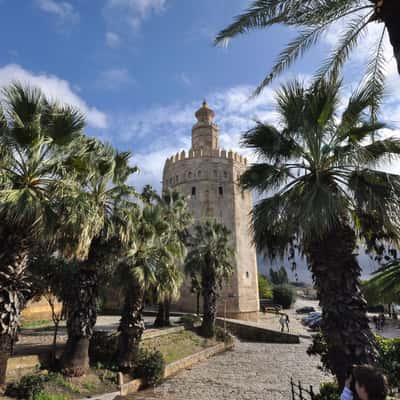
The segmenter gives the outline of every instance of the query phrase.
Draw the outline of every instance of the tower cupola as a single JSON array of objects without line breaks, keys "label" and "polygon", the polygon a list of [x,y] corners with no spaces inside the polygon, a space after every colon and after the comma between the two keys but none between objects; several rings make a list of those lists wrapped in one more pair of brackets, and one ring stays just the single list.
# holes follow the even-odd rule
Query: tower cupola
[{"label": "tower cupola", "polygon": [[200,109],[194,114],[198,122],[193,126],[192,133],[192,150],[209,149],[219,149],[219,130],[217,125],[213,122],[215,115],[214,111],[208,107],[208,103],[204,100],[202,105]]}]

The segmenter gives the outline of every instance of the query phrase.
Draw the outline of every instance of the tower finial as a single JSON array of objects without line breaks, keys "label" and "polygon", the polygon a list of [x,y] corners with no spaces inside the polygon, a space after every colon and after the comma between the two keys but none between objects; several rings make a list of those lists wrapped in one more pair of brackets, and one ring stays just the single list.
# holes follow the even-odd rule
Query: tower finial
[{"label": "tower finial", "polygon": [[215,116],[214,111],[209,108],[207,103],[205,99],[204,98],[202,105],[202,107],[197,111],[195,115],[199,122],[210,123],[208,124],[212,123],[214,116]]}]

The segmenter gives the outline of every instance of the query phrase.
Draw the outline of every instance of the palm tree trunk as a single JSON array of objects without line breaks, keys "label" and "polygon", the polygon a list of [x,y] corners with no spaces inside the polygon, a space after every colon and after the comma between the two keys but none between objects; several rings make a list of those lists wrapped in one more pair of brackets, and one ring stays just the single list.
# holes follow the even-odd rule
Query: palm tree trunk
[{"label": "palm tree trunk", "polygon": [[154,324],[155,327],[168,327],[171,325],[170,322],[170,299],[169,301],[168,299],[164,301],[159,303],[157,316],[155,321]]},{"label": "palm tree trunk", "polygon": [[140,342],[145,328],[143,317],[144,301],[144,292],[142,287],[137,282],[133,282],[132,285],[125,290],[125,298],[119,328],[120,336],[119,334],[118,355],[118,364],[122,372],[130,372],[135,367],[135,363],[138,355]]},{"label": "palm tree trunk", "polygon": [[336,230],[322,239],[307,244],[305,249],[322,310],[322,321],[321,328],[328,346],[328,366],[337,378],[342,388],[349,369],[353,364],[374,364],[376,360],[376,351],[374,339],[369,327],[366,302],[363,298],[359,287],[361,270],[354,254],[356,239],[354,231],[347,226]]},{"label": "palm tree trunk", "polygon": [[207,280],[203,280],[203,302],[204,300],[203,320],[201,328],[201,333],[203,337],[210,338],[214,336],[214,332],[216,319],[217,307],[217,293],[215,283],[210,279]]},{"label": "palm tree trunk", "polygon": [[386,27],[389,34],[390,41],[393,47],[394,51],[394,55],[396,59],[399,73],[400,73],[400,4],[399,0],[384,0],[379,14],[380,18],[384,21]]},{"label": "palm tree trunk", "polygon": [[0,231],[0,389],[5,383],[7,362],[12,350],[13,344],[16,340],[20,322],[20,318],[21,312],[25,305],[29,292],[29,284],[27,278],[26,271],[28,266],[29,248],[27,241],[23,239],[15,232],[10,232],[3,227]]},{"label": "palm tree trunk", "polygon": [[165,326],[164,324],[165,322],[165,313],[164,302],[160,302],[158,305],[158,310],[156,318],[154,322],[154,327],[158,327],[157,328]]},{"label": "palm tree trunk", "polygon": [[199,291],[197,291],[196,296],[196,310],[197,316],[200,316],[200,300],[201,292]]},{"label": "palm tree trunk", "polygon": [[70,296],[67,300],[66,308],[67,310],[67,326],[68,338],[61,362],[63,372],[68,376],[82,376],[87,373],[89,366],[89,343],[93,333],[97,317],[96,302],[98,295],[98,277],[96,271],[82,266],[75,274],[72,284]]}]

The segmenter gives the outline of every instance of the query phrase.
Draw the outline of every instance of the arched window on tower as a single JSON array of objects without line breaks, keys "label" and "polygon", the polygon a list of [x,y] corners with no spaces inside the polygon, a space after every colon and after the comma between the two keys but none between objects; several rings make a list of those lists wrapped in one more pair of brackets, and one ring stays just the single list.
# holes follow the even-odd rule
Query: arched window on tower
[{"label": "arched window on tower", "polygon": [[202,173],[202,172],[203,171],[199,170],[197,175],[199,176],[197,177],[201,177]]},{"label": "arched window on tower", "polygon": [[224,177],[225,179],[229,176],[228,175],[227,171],[224,171]]},{"label": "arched window on tower", "polygon": [[224,192],[223,191],[223,187],[221,186],[219,186],[218,191],[220,196],[223,196]]},{"label": "arched window on tower", "polygon": [[192,187],[192,188],[191,192],[192,196],[196,196],[196,187]]},{"label": "arched window on tower", "polygon": [[192,174],[191,170],[189,173],[188,171],[188,178],[191,179],[193,174]]}]

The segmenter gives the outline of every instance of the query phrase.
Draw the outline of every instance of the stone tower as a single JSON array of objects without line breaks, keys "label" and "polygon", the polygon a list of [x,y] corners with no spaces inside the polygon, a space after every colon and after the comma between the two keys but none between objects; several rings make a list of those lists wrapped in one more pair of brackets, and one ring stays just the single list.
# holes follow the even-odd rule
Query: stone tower
[{"label": "stone tower", "polygon": [[[189,207],[195,219],[200,219],[204,217],[214,217],[228,228],[232,235],[232,245],[235,250],[235,270],[233,275],[224,286],[219,303],[219,314],[224,313],[224,305],[226,300],[227,316],[233,318],[256,320],[259,307],[256,252],[251,242],[251,236],[249,232],[249,214],[252,208],[252,197],[250,192],[242,190],[238,184],[239,177],[247,169],[247,160],[239,154],[229,151],[221,150],[219,146],[219,128],[213,121],[215,115],[205,101],[202,106],[195,114],[197,121],[192,130],[192,147],[188,153],[183,151],[166,160],[163,175],[163,190],[171,188],[179,191],[187,196]],[[176,307],[182,311],[192,312],[196,310],[197,299],[195,294],[191,293],[188,282],[182,290],[182,296]]]}]

